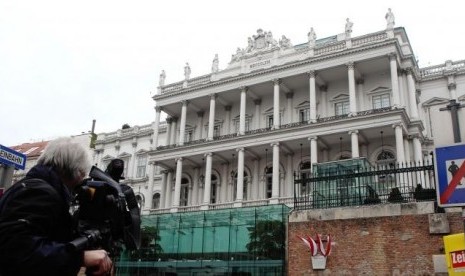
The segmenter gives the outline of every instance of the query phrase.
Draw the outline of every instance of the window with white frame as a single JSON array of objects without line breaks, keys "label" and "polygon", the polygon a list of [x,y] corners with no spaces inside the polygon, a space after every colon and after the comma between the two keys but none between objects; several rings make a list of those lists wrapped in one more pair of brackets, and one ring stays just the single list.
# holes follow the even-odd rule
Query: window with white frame
[{"label": "window with white frame", "polygon": [[[268,115],[267,114],[266,120],[268,129],[269,128],[270,128],[274,126],[274,117],[273,119],[274,115],[272,114]],[[280,113],[280,126],[282,123],[282,113]]]},{"label": "window with white frame", "polygon": [[377,109],[381,108],[388,107],[391,105],[390,100],[390,95],[389,93],[385,93],[385,94],[376,95],[372,96],[372,99],[373,109]]},{"label": "window with white frame", "polygon": [[184,140],[185,142],[189,142],[194,140],[194,130],[192,129],[188,129],[187,131],[186,129]]},{"label": "window with white frame", "polygon": [[[245,120],[245,131],[249,131],[250,130],[251,116],[246,115]],[[239,133],[240,123],[240,118],[238,115],[234,120],[235,132],[238,133]]]},{"label": "window with white frame", "polygon": [[335,115],[344,115],[349,113],[349,105],[350,107],[349,101],[341,101],[343,102],[339,102],[335,103]]},{"label": "window with white frame", "polygon": [[147,155],[146,154],[142,155],[139,155],[137,158],[137,165],[136,178],[142,178],[146,176],[147,157]]}]

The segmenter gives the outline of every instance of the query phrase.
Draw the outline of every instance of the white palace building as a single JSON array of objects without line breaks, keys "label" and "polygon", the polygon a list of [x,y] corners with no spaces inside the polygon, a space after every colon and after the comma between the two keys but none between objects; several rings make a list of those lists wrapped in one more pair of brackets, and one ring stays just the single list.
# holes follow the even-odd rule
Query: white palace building
[{"label": "white palace building", "polygon": [[[294,172],[301,174],[310,173],[315,165],[349,159],[363,159],[369,164],[420,162],[431,157],[430,153],[437,144],[454,144],[454,132],[450,110],[442,110],[448,106],[459,107],[465,100],[465,61],[447,61],[443,64],[419,69],[405,29],[388,21],[381,31],[356,37],[351,37],[352,25],[349,20],[345,33],[318,39],[312,27],[305,41],[294,44],[283,35],[279,40],[274,39],[271,31],[260,29],[250,37],[246,48],[238,48],[225,69],[218,69],[218,56],[214,59],[210,73],[197,77],[191,77],[190,67],[186,63],[184,80],[173,83],[165,84],[165,71],[161,73],[157,94],[152,98],[155,102],[155,119],[153,123],[99,134],[94,153],[95,163],[103,169],[113,157],[125,160],[125,182],[132,186],[140,201],[144,213],[163,213],[280,204],[292,206],[294,197]],[[465,111],[458,109],[459,120],[465,122]],[[461,137],[465,137],[465,127],[461,127]],[[160,121],[165,113],[167,121]]]}]

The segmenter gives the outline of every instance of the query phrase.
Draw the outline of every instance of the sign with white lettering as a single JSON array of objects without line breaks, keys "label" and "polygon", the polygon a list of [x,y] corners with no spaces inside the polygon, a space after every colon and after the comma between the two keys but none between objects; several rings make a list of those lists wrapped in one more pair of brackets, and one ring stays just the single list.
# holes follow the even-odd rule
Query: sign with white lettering
[{"label": "sign with white lettering", "polygon": [[0,163],[16,167],[14,168],[23,170],[25,169],[26,159],[26,155],[23,154],[7,147],[0,145]]},{"label": "sign with white lettering", "polygon": [[454,268],[457,272],[457,269],[465,269],[465,251],[463,250],[459,251],[450,252],[450,257],[453,270]]}]

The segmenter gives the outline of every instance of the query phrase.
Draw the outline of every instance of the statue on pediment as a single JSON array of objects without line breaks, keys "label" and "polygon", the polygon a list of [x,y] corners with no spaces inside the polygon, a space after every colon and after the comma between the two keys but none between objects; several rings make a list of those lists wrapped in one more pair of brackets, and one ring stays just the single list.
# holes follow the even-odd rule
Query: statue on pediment
[{"label": "statue on pediment", "polygon": [[279,46],[283,49],[287,49],[292,47],[292,43],[290,42],[290,38],[289,40],[285,35],[282,35],[282,37],[279,42]]},{"label": "statue on pediment", "polygon": [[245,48],[245,52],[249,53],[253,51],[252,50],[256,47],[255,46],[254,40],[250,37],[248,39],[248,45],[246,49]]},{"label": "statue on pediment", "polygon": [[345,31],[346,37],[350,37],[352,30],[353,24],[348,17],[346,20],[345,29]]},{"label": "statue on pediment", "polygon": [[316,34],[312,26],[311,29],[309,33],[308,34],[308,42],[309,48],[314,48],[316,43]]},{"label": "statue on pediment", "polygon": [[265,37],[266,47],[276,47],[278,44],[276,40],[274,39],[271,31],[267,32],[265,32]]},{"label": "statue on pediment", "polygon": [[212,73],[215,73],[219,71],[219,63],[218,54],[215,54],[215,56],[212,63]]}]

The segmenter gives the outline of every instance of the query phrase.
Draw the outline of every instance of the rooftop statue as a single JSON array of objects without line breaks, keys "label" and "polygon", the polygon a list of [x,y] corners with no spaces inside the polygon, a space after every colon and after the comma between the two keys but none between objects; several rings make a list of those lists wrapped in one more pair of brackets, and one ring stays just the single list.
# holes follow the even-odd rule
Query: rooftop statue
[{"label": "rooftop statue", "polygon": [[215,56],[212,63],[212,73],[215,73],[219,71],[219,63],[218,54],[215,54]]},{"label": "rooftop statue", "polygon": [[393,12],[392,13],[391,8],[389,8],[387,14],[386,12],[385,18],[387,22],[387,30],[392,30],[394,28],[395,22],[395,18]]},{"label": "rooftop statue", "polygon": [[348,17],[346,20],[345,29],[346,38],[347,36],[349,39],[352,31],[353,24],[349,19]]},{"label": "rooftop statue", "polygon": [[191,71],[189,64],[189,63],[186,62],[186,64],[184,68],[185,81],[186,79],[187,81],[190,77]]},{"label": "rooftop statue", "polygon": [[289,40],[285,35],[282,35],[282,37],[280,41],[279,42],[279,46],[283,49],[287,49],[292,47],[292,43],[290,42],[290,38]]},{"label": "rooftop statue", "polygon": [[311,29],[309,33],[308,34],[308,42],[309,48],[313,48],[315,47],[316,39],[316,34],[312,26]]},{"label": "rooftop statue", "polygon": [[166,74],[164,70],[163,69],[159,76],[159,85],[160,87],[164,86],[166,77]]}]

